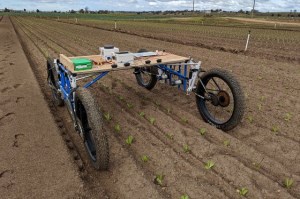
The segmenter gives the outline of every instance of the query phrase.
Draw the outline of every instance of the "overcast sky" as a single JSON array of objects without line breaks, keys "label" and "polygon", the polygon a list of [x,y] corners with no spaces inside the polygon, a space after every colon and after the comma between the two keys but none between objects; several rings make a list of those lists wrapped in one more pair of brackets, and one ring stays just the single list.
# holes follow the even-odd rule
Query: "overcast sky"
[{"label": "overcast sky", "polygon": [[[192,9],[192,0],[0,0],[0,9],[6,7],[12,9],[21,9],[34,10],[39,9],[44,11],[53,10],[64,11],[73,9],[78,10],[87,6],[91,10],[104,10],[127,11],[139,11],[162,10],[179,10]],[[195,0],[195,9],[199,10],[210,9],[219,9],[236,11],[241,9],[246,10],[252,10],[253,0]],[[264,12],[271,11],[283,11],[298,10],[300,13],[300,0],[256,0],[256,9]]]}]

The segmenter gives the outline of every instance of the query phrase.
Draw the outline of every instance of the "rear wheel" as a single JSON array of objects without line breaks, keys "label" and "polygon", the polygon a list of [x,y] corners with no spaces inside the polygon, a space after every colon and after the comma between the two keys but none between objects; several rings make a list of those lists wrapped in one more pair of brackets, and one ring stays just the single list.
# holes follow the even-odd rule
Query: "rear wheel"
[{"label": "rear wheel", "polygon": [[[136,79],[139,85],[149,90],[151,90],[156,85],[157,81],[157,77],[158,71],[157,67],[153,66],[149,66],[151,67],[145,67],[137,68],[135,69],[135,73]],[[145,49],[141,49],[138,51],[139,53],[144,52],[149,52]]]},{"label": "rear wheel", "polygon": [[107,170],[109,162],[109,151],[108,140],[103,128],[102,115],[98,106],[88,89],[82,88],[78,88],[76,91],[75,103],[76,111],[76,115],[78,127],[79,132],[83,138],[85,147],[87,151],[92,164],[97,170]]},{"label": "rear wheel", "polygon": [[61,95],[58,91],[59,86],[58,83],[58,75],[56,70],[53,66],[53,64],[51,60],[49,58],[47,61],[47,65],[48,83],[50,86],[54,103],[58,106],[63,106],[64,104],[64,102],[62,98],[61,99]]},{"label": "rear wheel", "polygon": [[[218,69],[213,69],[204,73],[197,85],[197,89],[196,90],[197,94],[196,99],[197,106],[201,116],[207,122],[225,131],[228,131],[236,127],[240,122],[244,114],[244,96],[241,88],[238,82],[231,74],[224,70]],[[202,98],[198,96],[204,96]]]}]

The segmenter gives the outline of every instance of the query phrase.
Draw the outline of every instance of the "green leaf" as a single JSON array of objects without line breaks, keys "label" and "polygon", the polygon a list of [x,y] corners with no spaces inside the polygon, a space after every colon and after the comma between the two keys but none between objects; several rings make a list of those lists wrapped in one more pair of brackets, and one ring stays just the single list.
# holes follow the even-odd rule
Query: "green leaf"
[{"label": "green leaf", "polygon": [[190,151],[190,147],[186,144],[184,144],[183,147],[183,149],[185,153],[189,153]]},{"label": "green leaf", "polygon": [[156,119],[152,117],[150,117],[149,120],[152,125],[155,123]]},{"label": "green leaf", "polygon": [[148,162],[149,160],[148,156],[144,155],[143,155],[141,159],[142,159],[143,162]]},{"label": "green leaf", "polygon": [[134,107],[133,106],[131,103],[127,103],[127,107],[130,109]]},{"label": "green leaf", "polygon": [[289,189],[292,187],[294,182],[293,179],[289,178],[286,178],[284,181],[284,186]]},{"label": "green leaf", "polygon": [[114,128],[116,132],[120,132],[121,128],[119,124],[116,124]]},{"label": "green leaf", "polygon": [[286,113],[284,119],[286,121],[290,121],[292,116],[291,113]]},{"label": "green leaf", "polygon": [[208,170],[214,167],[215,163],[213,161],[209,160],[205,163],[204,167],[206,167],[204,168]]},{"label": "green leaf", "polygon": [[104,118],[108,121],[109,121],[113,118],[112,117],[109,112],[104,114]]},{"label": "green leaf", "polygon": [[156,175],[155,182],[161,186],[163,185],[163,183],[164,175],[160,174],[158,175]]},{"label": "green leaf", "polygon": [[223,142],[224,146],[228,147],[230,144],[230,140],[226,140]]},{"label": "green leaf", "polygon": [[205,134],[207,130],[205,128],[201,128],[200,127],[199,132],[202,136],[205,135]]},{"label": "green leaf", "polygon": [[248,116],[248,118],[247,118],[250,123],[253,123],[254,120],[252,116]]},{"label": "green leaf", "polygon": [[240,195],[245,196],[247,195],[248,191],[248,189],[244,187],[237,190],[237,191]]},{"label": "green leaf", "polygon": [[140,112],[139,114],[142,118],[143,116],[144,118],[145,114],[144,112]]},{"label": "green leaf", "polygon": [[185,194],[181,196],[180,199],[189,199],[189,196],[186,194]]},{"label": "green leaf", "polygon": [[168,139],[169,139],[173,140],[174,138],[174,134],[168,133],[166,135]]},{"label": "green leaf", "polygon": [[130,145],[133,143],[134,137],[130,135],[129,135],[127,139],[126,138],[126,142],[129,146]]}]

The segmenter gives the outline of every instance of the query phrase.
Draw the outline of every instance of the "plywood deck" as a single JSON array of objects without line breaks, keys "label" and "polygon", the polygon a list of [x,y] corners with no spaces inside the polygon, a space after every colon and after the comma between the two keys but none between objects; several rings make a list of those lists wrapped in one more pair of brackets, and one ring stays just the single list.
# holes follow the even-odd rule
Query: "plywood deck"
[{"label": "plywood deck", "polygon": [[[81,56],[73,57],[68,57],[62,54],[60,54],[60,61],[71,73],[76,74],[80,74],[95,73],[100,72],[111,71],[124,70],[139,67],[143,67],[147,66],[156,65],[157,63],[157,59],[161,59],[163,61],[159,64],[164,64],[181,63],[186,61],[190,59],[189,58],[176,55],[169,53],[165,53],[165,52],[158,55],[147,57],[140,57],[135,59],[133,63],[129,66],[128,67],[124,67],[112,68],[111,65],[115,63],[113,61],[109,63],[105,62],[100,55]],[[93,68],[89,70],[80,71],[76,71],[74,70],[74,66],[71,60],[73,58],[86,58],[90,59],[94,62],[93,64]],[[146,65],[145,61],[150,59],[151,63]]]}]

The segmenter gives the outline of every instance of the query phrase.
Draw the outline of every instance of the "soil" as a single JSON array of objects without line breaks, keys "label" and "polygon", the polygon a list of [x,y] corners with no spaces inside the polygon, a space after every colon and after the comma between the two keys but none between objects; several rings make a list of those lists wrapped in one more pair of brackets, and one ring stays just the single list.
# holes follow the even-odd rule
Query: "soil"
[{"label": "soil", "polygon": [[[184,56],[190,56],[202,61],[204,69],[215,67],[226,69],[238,78],[246,95],[247,110],[243,121],[238,127],[227,133],[218,130],[203,121],[197,111],[194,96],[187,96],[176,89],[160,83],[150,92],[138,86],[131,71],[123,71],[112,73],[90,88],[101,108],[102,112],[112,114],[112,119],[105,122],[105,128],[109,135],[111,157],[110,169],[106,172],[95,171],[89,163],[88,158],[80,138],[74,131],[66,108],[55,108],[55,112],[60,116],[67,135],[69,135],[83,162],[83,167],[80,172],[84,180],[84,193],[93,198],[97,198],[97,192],[103,190],[106,197],[111,198],[177,198],[186,193],[192,198],[241,198],[236,190],[245,187],[249,190],[247,198],[300,198],[300,147],[299,124],[300,116],[296,113],[300,111],[299,63],[278,61],[227,52],[215,51],[199,47],[185,45],[116,32],[40,19],[13,17],[12,20],[26,52],[31,61],[31,65],[48,103],[51,103],[49,90],[46,85],[45,56],[57,57],[60,52],[69,55],[85,55],[98,53],[98,47],[111,42],[122,49],[134,51],[143,48],[151,50],[163,49]],[[287,178],[292,178],[295,182],[290,189],[285,188],[283,182]],[[206,170],[203,165],[209,160],[215,161],[215,166],[210,170]],[[162,186],[154,182],[155,175],[164,175]],[[126,145],[125,140],[131,134],[135,141],[131,146]],[[183,147],[187,143],[191,149],[190,153],[185,153]],[[141,159],[142,155],[148,155],[149,161],[144,163]],[[199,134],[200,128],[206,128],[206,135]],[[116,123],[120,125],[121,132],[114,131]],[[155,118],[154,125],[148,121],[151,117]],[[140,116],[141,111],[145,113],[144,117]],[[228,140],[231,144],[223,145]]]},{"label": "soil", "polygon": [[277,24],[287,25],[300,26],[300,23],[296,23],[283,21],[273,21],[261,19],[255,19],[245,18],[231,17],[227,17],[225,18],[232,19],[248,22],[262,23]]},{"label": "soil", "polygon": [[81,197],[83,192],[83,183],[68,151],[66,146],[61,138],[59,129],[56,124],[32,71],[20,44],[18,38],[8,17],[4,17],[0,24],[0,96],[0,157],[1,161],[0,166],[0,190],[2,198],[72,198]]}]

